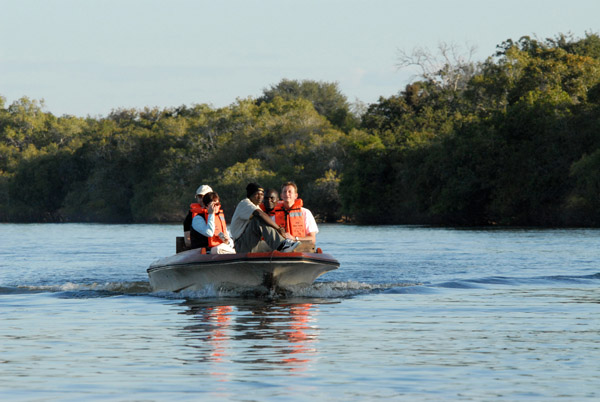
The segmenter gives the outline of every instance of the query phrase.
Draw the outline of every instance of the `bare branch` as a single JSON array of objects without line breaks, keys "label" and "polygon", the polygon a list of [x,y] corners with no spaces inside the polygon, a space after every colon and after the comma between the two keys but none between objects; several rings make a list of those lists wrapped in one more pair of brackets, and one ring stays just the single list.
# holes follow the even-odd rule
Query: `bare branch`
[{"label": "bare branch", "polygon": [[424,79],[433,82],[442,87],[447,88],[457,89],[463,85],[472,77],[476,70],[476,66],[472,60],[476,52],[476,45],[466,46],[466,53],[462,47],[454,43],[439,42],[436,55],[426,48],[416,47],[409,53],[402,49],[398,49],[398,54],[396,66],[399,69],[414,66],[418,67],[421,71],[419,76]]}]

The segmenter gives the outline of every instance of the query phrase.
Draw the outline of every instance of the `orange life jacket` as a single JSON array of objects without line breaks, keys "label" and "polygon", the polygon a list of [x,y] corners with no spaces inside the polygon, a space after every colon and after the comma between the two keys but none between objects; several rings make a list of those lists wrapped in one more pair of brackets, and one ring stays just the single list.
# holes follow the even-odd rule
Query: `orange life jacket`
[{"label": "orange life jacket", "polygon": [[273,209],[269,212],[267,212],[265,207],[263,203],[259,204],[260,209],[264,212],[268,214],[270,216],[274,216],[275,214],[275,208],[283,203],[282,201],[278,201],[274,209]]},{"label": "orange life jacket", "polygon": [[193,203],[191,204],[190,205],[190,211],[192,214],[192,220],[196,215],[205,213],[206,211],[207,210],[198,203]]},{"label": "orange life jacket", "polygon": [[296,199],[296,200],[289,210],[284,207],[283,203],[279,204],[274,208],[275,216],[275,222],[280,226],[285,227],[286,232],[293,236],[303,237],[306,236],[304,220],[302,214],[302,209],[303,203],[301,199]]},{"label": "orange life jacket", "polygon": [[[212,248],[225,242],[218,236],[220,232],[221,233],[227,234],[227,230],[225,217],[223,211],[219,208],[218,212],[215,213],[215,228],[213,236],[208,238],[208,246]],[[204,215],[205,221],[208,222],[208,212],[205,208]]]}]

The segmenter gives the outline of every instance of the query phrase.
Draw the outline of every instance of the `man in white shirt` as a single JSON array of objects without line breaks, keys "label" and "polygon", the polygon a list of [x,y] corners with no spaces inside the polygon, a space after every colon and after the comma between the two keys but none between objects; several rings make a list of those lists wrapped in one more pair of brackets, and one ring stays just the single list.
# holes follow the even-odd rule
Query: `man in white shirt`
[{"label": "man in white shirt", "polygon": [[[286,232],[285,237],[292,240],[310,242],[314,246],[316,242],[316,235],[319,230],[315,219],[311,211],[303,207],[299,208],[302,213],[303,229],[300,233],[292,233],[292,228],[286,226]],[[288,211],[292,209],[299,200],[297,186],[294,182],[285,182],[281,189],[281,198],[283,202],[280,208],[275,209],[280,210]]]},{"label": "man in white shirt", "polygon": [[274,222],[259,206],[264,197],[264,190],[258,183],[249,183],[246,188],[247,198],[243,199],[237,206],[231,221],[230,231],[234,241],[236,252],[241,253],[257,252],[261,251],[261,240],[264,240],[271,250],[275,250],[283,252],[291,252],[301,243],[285,238],[285,228],[281,227]]}]

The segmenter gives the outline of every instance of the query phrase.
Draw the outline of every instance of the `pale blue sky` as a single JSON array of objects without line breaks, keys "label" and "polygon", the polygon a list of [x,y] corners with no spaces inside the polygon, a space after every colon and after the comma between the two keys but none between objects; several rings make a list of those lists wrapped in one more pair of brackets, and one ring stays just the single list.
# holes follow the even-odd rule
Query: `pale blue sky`
[{"label": "pale blue sky", "polygon": [[410,51],[416,47],[435,49],[440,42],[477,46],[476,60],[482,60],[494,53],[496,46],[509,38],[516,40],[524,35],[546,38],[569,32],[580,38],[587,32],[600,32],[600,0],[493,1],[473,0],[456,1],[344,0],[0,0],[0,93],[9,104],[23,96],[45,100],[46,110],[57,115],[104,116],[117,108],[169,107],[205,103],[218,107],[229,105],[238,98],[259,97],[263,90],[284,78],[338,82],[341,90],[351,102],[357,100],[368,104],[397,93],[411,80],[412,72],[396,70],[398,48]]}]

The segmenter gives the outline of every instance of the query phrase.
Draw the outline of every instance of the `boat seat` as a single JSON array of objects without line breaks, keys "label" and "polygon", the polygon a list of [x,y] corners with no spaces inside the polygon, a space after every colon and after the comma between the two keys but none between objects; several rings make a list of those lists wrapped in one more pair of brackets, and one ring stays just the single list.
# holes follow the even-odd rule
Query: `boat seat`
[{"label": "boat seat", "polygon": [[[184,237],[180,236],[179,236],[177,237],[176,238],[176,253],[178,253],[192,249],[185,245]],[[202,247],[201,254],[207,254],[207,249]]]},{"label": "boat seat", "polygon": [[183,236],[180,236],[176,237],[176,253],[179,253],[185,251],[190,249],[186,246],[185,241]]}]

